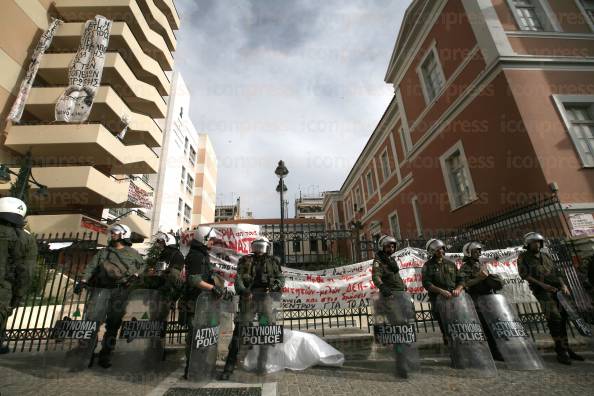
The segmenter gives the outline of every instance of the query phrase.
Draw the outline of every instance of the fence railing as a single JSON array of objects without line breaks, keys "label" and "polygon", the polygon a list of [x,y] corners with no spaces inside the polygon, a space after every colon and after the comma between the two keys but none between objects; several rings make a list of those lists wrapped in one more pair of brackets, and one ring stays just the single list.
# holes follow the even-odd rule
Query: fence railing
[{"label": "fence railing", "polygon": [[[93,233],[83,234],[59,234],[38,236],[39,254],[31,286],[22,304],[9,319],[7,325],[7,337],[11,351],[35,351],[70,347],[65,343],[57,343],[48,339],[50,330],[56,321],[65,317],[76,319],[85,311],[86,295],[74,295],[73,290],[75,281],[96,251],[98,235]],[[574,269],[576,255],[574,246],[566,236],[566,225],[560,205],[555,196],[482,219],[474,224],[464,226],[458,232],[440,236],[456,251],[461,250],[462,245],[469,240],[483,241],[487,248],[501,248],[521,245],[524,232],[536,230],[542,232],[549,240],[548,244],[553,256],[565,272],[578,305],[583,312],[591,306]],[[297,240],[301,242],[299,249],[295,246],[285,251],[288,266],[306,270],[326,269],[354,263],[354,244],[359,244],[360,251],[365,254],[365,258],[371,258],[375,249],[375,240],[358,240],[350,230],[327,231],[317,225],[311,228],[305,226],[293,229],[285,238],[287,246]],[[355,308],[316,310],[285,310],[279,319],[290,329],[319,332],[323,335],[330,329],[345,329],[369,332],[373,321],[373,307]],[[515,304],[519,315],[533,336],[546,332],[546,324],[539,306],[534,304]],[[439,331],[427,302],[416,302],[416,323],[418,332],[432,332]],[[167,345],[183,345],[187,329],[179,323],[177,311],[173,309],[168,324]],[[400,240],[401,246],[424,247],[425,240]],[[280,240],[278,231],[263,229],[274,243]],[[312,252],[313,241],[317,241],[317,251]]]}]

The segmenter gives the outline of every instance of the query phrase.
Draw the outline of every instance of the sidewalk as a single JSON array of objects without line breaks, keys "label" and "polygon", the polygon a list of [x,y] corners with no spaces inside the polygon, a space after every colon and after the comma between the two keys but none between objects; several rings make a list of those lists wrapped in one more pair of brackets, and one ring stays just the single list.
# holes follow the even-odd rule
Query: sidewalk
[{"label": "sidewalk", "polygon": [[[250,385],[230,382],[217,382],[210,384],[205,391],[180,379],[183,372],[183,351],[177,350],[170,354],[159,373],[145,374],[131,374],[123,372],[114,367],[106,370],[96,367],[77,373],[68,373],[60,366],[61,353],[23,353],[0,356],[0,392],[1,396],[24,395],[44,396],[67,395],[144,395],[155,396],[210,395],[258,395],[271,396],[276,394],[289,396],[326,395],[338,396],[367,395],[375,396],[401,394],[470,395],[509,396],[518,394],[529,395],[550,395],[557,394],[582,396],[591,394],[594,387],[594,353],[586,353],[587,361],[574,363],[571,367],[557,364],[553,353],[545,353],[546,370],[532,372],[508,371],[503,363],[498,363],[498,376],[493,378],[473,379],[463,377],[464,371],[450,369],[447,355],[434,354],[426,350],[422,351],[421,369],[408,380],[395,379],[391,374],[393,362],[388,359],[349,359],[342,368],[315,367],[301,372],[286,372],[281,376]],[[252,382],[259,379],[238,371],[231,380]],[[244,388],[242,393],[236,392],[236,388]]]}]

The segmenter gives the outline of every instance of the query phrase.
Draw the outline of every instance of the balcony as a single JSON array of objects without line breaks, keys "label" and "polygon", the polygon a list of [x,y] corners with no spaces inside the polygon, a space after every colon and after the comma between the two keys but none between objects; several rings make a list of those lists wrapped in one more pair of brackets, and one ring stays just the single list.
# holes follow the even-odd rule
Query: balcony
[{"label": "balcony", "polygon": [[66,22],[83,22],[87,20],[92,19],[98,14],[117,22],[126,22],[132,32],[145,52],[159,63],[162,69],[168,71],[172,70],[173,64],[173,57],[163,37],[150,28],[140,8],[135,0],[103,0],[99,2],[84,0],[55,0],[55,8],[62,19]]},{"label": "balcony", "polygon": [[158,173],[159,158],[146,145],[138,145],[126,146],[115,136],[100,124],[62,124],[60,125],[12,125],[8,130],[5,146],[23,155],[30,151],[36,162],[46,165],[98,165],[110,167],[113,174],[131,174]]},{"label": "balcony", "polygon": [[[125,145],[145,144],[150,147],[160,147],[162,142],[162,132],[153,119],[147,116],[132,112],[116,92],[110,87],[102,86],[97,91],[94,104],[88,119],[88,123],[100,123],[114,134],[120,133],[123,127],[121,116],[127,115],[129,119],[129,127],[124,140]],[[41,121],[55,120],[55,105],[59,97],[64,91],[66,87],[58,87],[46,88],[36,87],[31,90],[26,107],[26,111]]]},{"label": "balcony", "polygon": [[154,0],[157,7],[164,13],[173,29],[179,29],[180,25],[180,20],[179,15],[175,6],[173,3],[173,0]]},{"label": "balcony", "polygon": [[132,232],[134,232],[146,238],[151,238],[151,220],[145,218],[141,216],[135,212],[132,212],[120,218],[118,222],[125,225],[129,226]]},{"label": "balcony", "polygon": [[[153,118],[166,118],[167,107],[166,103],[153,86],[138,80],[121,56],[117,53],[107,53],[102,78],[102,82],[112,87],[123,99],[132,111],[147,115]],[[42,60],[38,74],[47,84],[55,86],[68,86],[68,71],[70,63],[76,54],[71,53],[63,54],[47,54]]]},{"label": "balcony", "polygon": [[157,7],[153,0],[137,0],[138,5],[143,13],[149,25],[153,30],[161,35],[165,41],[170,51],[175,51],[177,43],[176,38],[166,17],[162,11]]},{"label": "balcony", "polygon": [[[40,197],[35,194],[37,187],[33,185],[31,189],[30,206],[33,211],[58,211],[71,212],[77,210],[84,210],[90,207],[110,207],[127,205],[128,200],[129,186],[130,182],[118,182],[112,177],[107,176],[91,166],[64,166],[60,167],[34,167],[31,172],[38,182],[48,187],[49,194],[45,197]],[[4,194],[10,189],[10,184],[1,184],[0,193]],[[16,173],[19,169],[13,169]]]},{"label": "balcony", "polygon": [[53,215],[32,215],[27,217],[28,222],[33,232],[40,236],[45,235],[49,235],[64,234],[68,235],[72,234],[81,236],[86,233],[98,234],[98,244],[104,246],[107,244],[107,225],[89,217],[79,214],[57,214]]},{"label": "balcony", "polygon": [[[126,23],[122,22],[114,22],[108,47],[108,52],[116,52],[120,54],[137,78],[142,81],[155,87],[161,96],[169,96],[170,83],[163,70],[157,61],[146,54],[143,50]],[[84,28],[84,23],[65,23],[58,29],[48,52],[64,52],[73,53],[77,51],[81,39],[81,35]]]}]

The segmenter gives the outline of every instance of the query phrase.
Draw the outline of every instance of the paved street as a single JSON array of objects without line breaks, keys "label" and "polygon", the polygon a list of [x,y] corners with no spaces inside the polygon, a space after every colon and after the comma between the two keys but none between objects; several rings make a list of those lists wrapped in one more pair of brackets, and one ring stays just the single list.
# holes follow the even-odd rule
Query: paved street
[{"label": "paved street", "polygon": [[[104,370],[97,367],[78,373],[68,373],[58,367],[59,361],[55,355],[45,359],[40,355],[24,353],[0,357],[0,388],[2,396],[13,395],[133,395],[167,396],[182,395],[275,395],[299,396],[324,394],[336,396],[357,394],[380,395],[406,394],[477,395],[549,395],[558,394],[583,396],[591,394],[594,387],[594,354],[587,353],[588,361],[568,367],[557,364],[552,354],[545,354],[547,369],[539,372],[517,372],[506,370],[502,364],[498,364],[499,372],[496,378],[479,379],[463,378],[463,373],[448,367],[449,361],[446,356],[423,356],[422,361],[422,371],[406,381],[396,379],[390,376],[390,362],[383,360],[379,361],[357,360],[347,362],[343,368],[314,368],[301,372],[286,372],[282,377],[267,381],[263,388],[260,384],[245,385],[233,383],[211,383],[208,390],[198,393],[197,388],[180,379],[182,372],[182,353],[178,352],[168,358],[161,373],[155,374],[136,375],[119,373],[113,368]],[[233,393],[232,388],[253,387],[240,393]],[[251,381],[255,379],[241,374],[233,378]]]}]

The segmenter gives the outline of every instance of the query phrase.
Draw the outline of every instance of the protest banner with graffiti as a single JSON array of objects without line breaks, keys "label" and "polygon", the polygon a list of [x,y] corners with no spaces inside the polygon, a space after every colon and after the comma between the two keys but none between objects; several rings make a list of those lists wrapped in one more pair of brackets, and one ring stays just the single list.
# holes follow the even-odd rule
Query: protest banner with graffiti
[{"label": "protest banner with graffiti", "polygon": [[112,21],[98,14],[94,19],[86,22],[82,38],[77,52],[69,67],[69,85],[65,92],[59,97],[55,110],[55,119],[62,122],[75,123],[85,122],[89,117],[94,101],[96,93],[100,85],[112,26]]},{"label": "protest banner with graffiti", "polygon": [[[359,263],[318,271],[304,271],[283,266],[283,273],[286,280],[283,292],[282,308],[299,310],[308,309],[316,310],[367,307],[378,292],[371,278],[372,260]],[[489,273],[498,274],[503,278],[505,285],[501,292],[511,303],[535,302],[526,282],[520,278],[517,268],[517,259],[522,248],[509,248],[509,249],[485,251],[482,260]],[[245,252],[247,241],[253,237],[250,231],[238,226],[227,226],[228,230],[224,232],[218,227],[219,238],[224,235],[226,241],[214,247],[211,260],[215,267],[215,272],[224,280],[228,289],[232,292],[236,273],[238,258]],[[399,265],[401,275],[409,291],[417,302],[428,302],[426,290],[422,286],[421,270],[427,258],[426,251],[414,248],[405,248],[393,254]],[[464,256],[460,253],[450,253],[446,255],[460,267]]]}]

